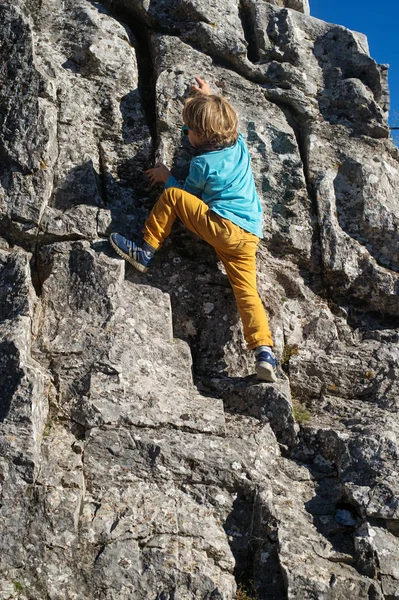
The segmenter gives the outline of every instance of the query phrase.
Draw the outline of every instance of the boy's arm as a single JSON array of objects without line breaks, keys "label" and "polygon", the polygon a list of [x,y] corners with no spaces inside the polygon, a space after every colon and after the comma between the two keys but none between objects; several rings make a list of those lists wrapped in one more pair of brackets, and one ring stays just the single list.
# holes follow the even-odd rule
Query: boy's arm
[{"label": "boy's arm", "polygon": [[205,179],[203,166],[198,159],[193,159],[190,165],[190,169],[189,174],[184,183],[178,182],[172,174],[168,179],[165,184],[165,189],[169,187],[177,187],[183,189],[189,193],[201,198],[202,192],[204,188],[205,184]]}]

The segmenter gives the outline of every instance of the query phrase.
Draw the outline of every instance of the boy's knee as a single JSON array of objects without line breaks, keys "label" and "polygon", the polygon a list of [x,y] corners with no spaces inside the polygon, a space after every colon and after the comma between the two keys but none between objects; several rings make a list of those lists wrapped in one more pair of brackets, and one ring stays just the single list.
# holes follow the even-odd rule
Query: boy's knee
[{"label": "boy's knee", "polygon": [[162,195],[164,201],[170,204],[175,204],[182,190],[180,188],[174,187],[170,187],[166,189],[165,189]]}]

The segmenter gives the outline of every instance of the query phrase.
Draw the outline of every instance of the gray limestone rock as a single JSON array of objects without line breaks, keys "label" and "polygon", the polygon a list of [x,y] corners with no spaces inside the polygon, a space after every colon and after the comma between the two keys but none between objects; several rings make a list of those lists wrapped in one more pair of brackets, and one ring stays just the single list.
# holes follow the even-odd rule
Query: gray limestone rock
[{"label": "gray limestone rock", "polygon": [[220,433],[224,432],[224,420],[221,402],[212,398],[205,402],[199,400],[191,378],[191,361],[187,346],[172,336],[170,301],[168,296],[155,288],[134,284],[124,280],[124,263],[92,250],[88,242],[64,242],[44,247],[39,268],[47,271],[48,275],[42,286],[42,305],[36,349],[38,358],[50,364],[52,371],[56,373],[59,393],[58,403],[64,413],[85,428],[120,423],[141,426],[159,426],[167,424],[190,429]]},{"label": "gray limestone rock", "polygon": [[[396,191],[398,174],[397,149],[380,140],[368,139],[368,143],[361,146],[354,141],[345,128],[337,125],[312,123],[306,133],[306,152],[309,178],[315,191],[322,244],[322,257],[332,286],[336,277],[340,278],[340,286],[344,285],[348,272],[351,281],[354,271],[358,273],[358,290],[353,289],[350,293],[372,303],[375,295],[381,296],[380,300],[386,305],[386,311],[394,310],[396,290],[395,259],[384,257],[385,234],[394,250],[398,243],[396,238],[397,222],[397,196]],[[376,197],[381,204],[380,217],[373,214]],[[365,272],[375,271],[375,284],[372,289],[370,277]],[[386,147],[387,155],[382,161],[379,157],[380,151],[385,152]],[[328,151],[323,156],[320,152],[322,146]],[[375,225],[365,225],[369,221],[375,220]],[[397,256],[395,249],[390,256]]]},{"label": "gray limestone rock", "polygon": [[398,581],[399,579],[399,551],[397,538],[385,530],[379,527],[375,527],[365,524],[358,531],[355,538],[355,543],[359,553],[360,561],[360,565],[365,567],[372,576],[377,576],[381,579],[382,589],[385,598],[397,599],[399,591]]},{"label": "gray limestone rock", "polygon": [[[3,528],[0,543],[0,597],[9,600],[233,600],[245,594],[264,600],[387,600],[398,598],[398,549],[399,248],[398,226],[399,152],[389,138],[387,68],[371,59],[365,35],[311,17],[307,0],[171,1],[3,0],[0,9],[0,511]],[[255,381],[253,354],[246,352],[237,310],[228,280],[212,249],[177,224],[145,276],[115,256],[106,239],[111,230],[136,237],[160,190],[151,190],[144,171],[161,159],[183,180],[194,152],[180,135],[182,108],[195,74],[209,80],[215,92],[227,96],[235,107],[250,152],[255,181],[264,211],[264,237],[258,252],[258,288],[270,319],[281,376],[274,386]]]},{"label": "gray limestone rock", "polygon": [[[15,110],[11,112],[20,123],[9,124],[13,131],[21,131],[21,140],[15,139],[12,155],[5,135],[4,146],[8,156],[2,181],[4,207],[2,211],[3,237],[33,246],[38,235],[47,242],[62,239],[93,239],[109,230],[114,212],[119,216],[113,221],[132,219],[129,207],[139,195],[143,195],[143,178],[131,179],[131,170],[150,163],[152,142],[138,90],[138,67],[131,32],[98,8],[85,1],[60,4],[47,0],[32,17],[37,18],[37,25],[32,32],[22,16],[17,13],[13,21],[22,51],[16,55],[17,64],[10,63],[10,69],[14,68],[28,90],[28,96],[23,105],[24,111]],[[8,102],[20,101],[19,81],[11,77],[12,87],[1,92]],[[106,223],[100,217],[100,211],[107,203],[109,216]],[[4,6],[8,19],[12,18],[15,11]],[[12,38],[5,30],[4,37],[12,43]],[[7,57],[8,50],[4,45],[2,49]],[[4,122],[4,132],[8,131],[8,125]],[[10,113],[4,108],[4,116]]]}]

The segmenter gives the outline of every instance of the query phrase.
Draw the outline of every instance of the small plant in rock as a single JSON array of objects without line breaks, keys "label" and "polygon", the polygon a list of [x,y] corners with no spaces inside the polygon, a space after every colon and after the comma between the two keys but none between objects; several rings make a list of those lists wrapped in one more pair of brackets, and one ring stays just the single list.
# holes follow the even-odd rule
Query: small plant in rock
[{"label": "small plant in rock", "polygon": [[310,411],[307,409],[305,405],[301,403],[297,400],[293,400],[293,414],[295,421],[299,424],[303,424],[309,422],[312,418]]},{"label": "small plant in rock", "polygon": [[52,427],[52,423],[51,419],[48,419],[45,425],[43,432],[43,437],[47,437],[50,436]]},{"label": "small plant in rock", "polygon": [[258,600],[258,596],[257,596],[256,592],[250,590],[244,586],[240,584],[237,590],[235,600]]},{"label": "small plant in rock", "polygon": [[13,583],[15,591],[18,593],[24,592],[23,591],[23,585],[18,581],[14,581]]},{"label": "small plant in rock", "polygon": [[286,344],[283,349],[282,357],[281,361],[281,365],[284,370],[288,369],[289,362],[292,357],[297,355],[298,353],[298,346],[296,345]]}]

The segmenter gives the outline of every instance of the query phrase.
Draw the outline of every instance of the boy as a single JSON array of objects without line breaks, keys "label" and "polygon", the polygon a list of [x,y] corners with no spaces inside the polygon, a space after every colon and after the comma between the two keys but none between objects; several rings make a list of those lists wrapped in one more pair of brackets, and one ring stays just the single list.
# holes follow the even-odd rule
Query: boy
[{"label": "boy", "polygon": [[158,163],[147,172],[152,185],[163,182],[165,189],[145,222],[142,243],[131,241],[116,233],[111,233],[110,242],[117,253],[142,272],[146,272],[151,265],[154,255],[169,234],[177,216],[186,227],[213,246],[218,257],[224,265],[236,299],[248,348],[255,350],[257,375],[259,379],[270,382],[276,382],[276,360],[271,349],[273,344],[266,315],[256,288],[256,271],[255,254],[259,240],[262,236],[261,225],[262,216],[260,202],[255,189],[248,150],[242,136],[238,131],[238,121],[236,113],[226,99],[212,94],[209,83],[196,76],[197,85],[191,86],[197,95],[187,99],[183,111],[183,132],[199,153],[191,162],[189,174],[183,186],[177,182],[165,165]]}]

